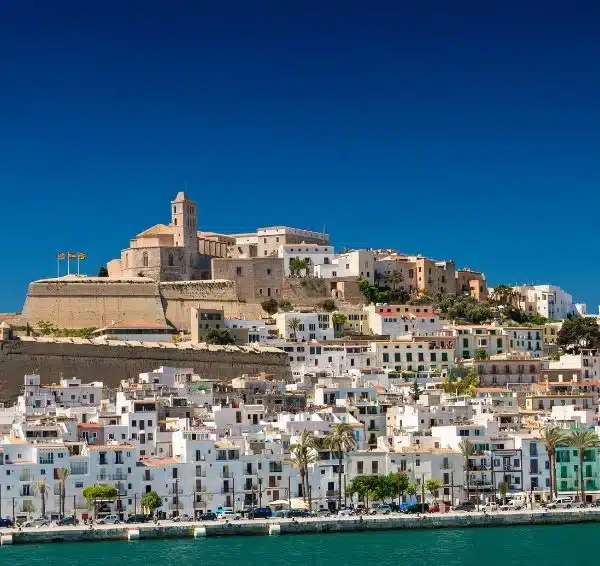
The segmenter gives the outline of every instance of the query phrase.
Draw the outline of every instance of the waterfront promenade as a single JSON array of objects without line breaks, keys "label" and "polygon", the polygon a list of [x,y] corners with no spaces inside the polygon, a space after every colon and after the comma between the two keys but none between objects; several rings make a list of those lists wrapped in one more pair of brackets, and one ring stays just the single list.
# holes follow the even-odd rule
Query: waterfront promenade
[{"label": "waterfront promenade", "polygon": [[107,525],[68,527],[19,528],[0,529],[2,544],[29,544],[59,542],[75,542],[113,540],[128,540],[167,538],[279,535],[399,530],[516,526],[600,522],[600,509],[587,508],[580,509],[544,511],[540,510],[493,513],[474,512],[416,515],[396,514],[381,516],[253,520],[175,523],[170,521],[163,521],[159,523]]}]

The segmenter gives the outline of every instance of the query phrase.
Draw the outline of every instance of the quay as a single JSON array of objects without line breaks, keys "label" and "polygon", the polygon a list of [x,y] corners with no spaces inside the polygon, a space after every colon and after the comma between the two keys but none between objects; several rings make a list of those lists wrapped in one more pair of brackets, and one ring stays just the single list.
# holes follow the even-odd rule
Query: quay
[{"label": "quay", "polygon": [[163,538],[192,538],[239,536],[254,536],[354,532],[389,530],[493,527],[527,525],[543,525],[600,522],[600,509],[587,509],[543,511],[539,510],[496,513],[449,513],[429,515],[405,515],[397,514],[381,516],[319,518],[253,520],[175,523],[168,521],[159,524],[149,523],[144,524],[96,525],[92,528],[88,526],[5,529],[0,530],[2,544],[34,544],[58,542],[79,542],[121,540],[137,540]]}]

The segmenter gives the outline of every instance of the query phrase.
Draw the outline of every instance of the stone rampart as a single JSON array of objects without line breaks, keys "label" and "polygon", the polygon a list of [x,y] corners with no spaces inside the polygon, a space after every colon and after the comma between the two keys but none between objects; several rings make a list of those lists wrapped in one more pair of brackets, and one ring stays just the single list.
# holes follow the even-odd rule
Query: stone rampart
[{"label": "stone rampart", "polygon": [[248,304],[238,301],[235,282],[226,280],[206,280],[202,281],[162,282],[158,285],[165,310],[166,319],[179,329],[190,330],[190,308],[223,309],[226,318],[260,319],[263,315],[260,305],[256,304]]},{"label": "stone rampart", "polygon": [[275,348],[255,346],[208,346],[201,344],[141,344],[137,342],[106,341],[102,343],[95,343],[89,340],[73,338],[25,338],[4,343],[0,350],[0,401],[14,398],[20,390],[25,374],[40,373],[43,383],[57,382],[61,377],[78,377],[85,381],[103,381],[107,387],[115,387],[124,379],[137,377],[139,373],[155,369],[160,366],[191,367],[202,377],[219,380],[227,380],[244,374],[271,373],[283,379],[291,378],[288,356]]},{"label": "stone rampart", "polygon": [[40,280],[30,284],[21,319],[23,324],[28,322],[35,327],[40,320],[49,321],[59,328],[75,328],[102,327],[114,321],[129,320],[142,320],[151,322],[166,323],[159,293],[158,283],[148,278],[123,279],[66,277],[58,279]]}]

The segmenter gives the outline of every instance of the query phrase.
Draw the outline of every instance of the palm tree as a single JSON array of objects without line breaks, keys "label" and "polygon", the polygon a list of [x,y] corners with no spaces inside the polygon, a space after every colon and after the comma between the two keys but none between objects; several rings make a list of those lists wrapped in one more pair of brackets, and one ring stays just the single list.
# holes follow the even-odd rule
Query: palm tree
[{"label": "palm tree", "polygon": [[391,286],[392,290],[396,290],[396,285],[404,281],[402,274],[398,271],[394,269],[386,275],[385,279],[387,283]]},{"label": "palm tree", "polygon": [[290,331],[291,331],[293,339],[296,340],[297,338],[297,331],[301,325],[301,321],[300,319],[296,317],[291,317],[287,322],[287,326]]},{"label": "palm tree", "polygon": [[556,449],[559,445],[567,443],[565,437],[562,431],[559,427],[548,427],[543,430],[541,440],[548,454],[550,469],[550,485],[551,499],[557,496],[556,471],[555,467],[556,463]]},{"label": "palm tree", "polygon": [[308,469],[310,465],[318,461],[318,455],[315,449],[315,437],[312,431],[307,430],[303,430],[297,443],[290,446],[292,464],[296,466],[299,470],[301,479],[303,496],[304,501],[306,501],[308,481]]},{"label": "palm tree", "polygon": [[[59,508],[60,516],[64,518],[65,511],[66,489],[66,481],[70,474],[70,469],[65,467],[59,469],[57,473],[60,484],[60,503]],[[73,513],[75,516],[75,508]]]},{"label": "palm tree", "polygon": [[459,444],[459,449],[464,459],[464,468],[466,477],[467,493],[467,500],[469,500],[470,472],[469,474],[470,464],[469,458],[475,454],[475,444],[467,439],[462,439]]},{"label": "palm tree", "polygon": [[36,481],[36,486],[41,498],[41,516],[45,518],[46,512],[46,498],[48,489],[48,485],[45,479]]},{"label": "palm tree", "polygon": [[566,438],[567,445],[578,450],[579,454],[579,468],[580,476],[579,480],[582,502],[585,502],[585,489],[583,465],[584,461],[585,451],[600,446],[600,440],[596,432],[591,430],[572,430]]},{"label": "palm tree", "polygon": [[342,469],[344,453],[353,449],[354,449],[357,443],[353,433],[352,427],[347,422],[339,422],[334,427],[332,433],[326,438],[327,445],[330,450],[337,453],[338,459],[338,509],[341,509],[342,489]]}]

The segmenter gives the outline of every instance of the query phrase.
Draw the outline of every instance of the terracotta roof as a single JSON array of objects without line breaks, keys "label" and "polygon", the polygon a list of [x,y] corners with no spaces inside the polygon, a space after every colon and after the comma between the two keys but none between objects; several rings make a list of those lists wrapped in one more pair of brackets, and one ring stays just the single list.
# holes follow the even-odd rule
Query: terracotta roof
[{"label": "terracotta roof", "polygon": [[163,224],[157,224],[137,235],[136,238],[149,237],[164,235],[173,235],[175,231],[174,227]]},{"label": "terracotta roof", "polygon": [[115,450],[132,449],[135,447],[131,444],[127,443],[121,444],[88,444],[88,450]]},{"label": "terracotta roof", "polygon": [[180,464],[182,460],[175,458],[165,459],[151,458],[153,459],[142,460],[142,465],[152,467],[157,467],[165,465],[173,465]]},{"label": "terracotta roof", "polygon": [[80,428],[101,428],[105,425],[98,423],[79,423],[78,426]]}]

